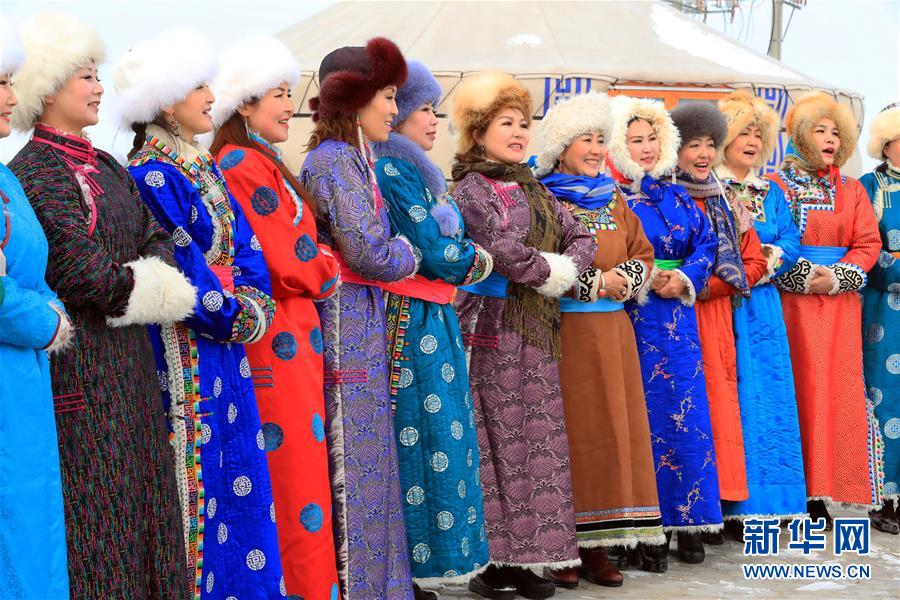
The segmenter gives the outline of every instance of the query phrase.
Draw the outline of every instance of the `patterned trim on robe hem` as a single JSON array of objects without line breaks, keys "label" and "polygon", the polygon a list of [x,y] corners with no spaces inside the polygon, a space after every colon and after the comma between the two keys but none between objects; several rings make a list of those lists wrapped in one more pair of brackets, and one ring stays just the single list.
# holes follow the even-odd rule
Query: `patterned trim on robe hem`
[{"label": "patterned trim on robe hem", "polygon": [[844,262],[839,262],[828,266],[834,274],[833,279],[834,285],[829,295],[834,295],[838,293],[857,291],[861,290],[867,284],[867,276],[864,270],[855,264]]},{"label": "patterned trim on robe hem", "polygon": [[756,514],[736,515],[730,514],[725,516],[725,522],[741,522],[748,519],[768,519],[777,518],[781,520],[809,517],[809,513],[792,513],[790,514]]},{"label": "patterned trim on robe hem", "polygon": [[807,496],[807,502],[815,500],[824,502],[827,507],[833,507],[850,508],[864,510],[880,510],[884,505],[880,503],[876,504],[868,504],[852,502],[835,501],[831,496]]},{"label": "patterned trim on robe hem", "polygon": [[161,326],[161,332],[170,385],[170,397],[169,418],[173,430],[169,436],[172,446],[177,487],[181,511],[188,571],[194,573],[194,587],[193,598],[200,600],[202,588],[202,554],[205,514],[200,445],[197,438],[200,434],[201,426],[199,412],[200,391],[197,347],[195,333],[179,323]]},{"label": "patterned trim on robe hem", "polygon": [[638,541],[645,541],[649,543],[663,543],[658,539],[663,537],[662,520],[659,506],[636,506],[576,513],[576,536],[579,547],[626,545],[632,542],[632,546]]},{"label": "patterned trim on robe hem", "polygon": [[663,528],[665,532],[673,532],[677,533],[680,532],[693,533],[697,532],[706,533],[717,533],[723,530],[724,524],[722,523],[715,524],[711,524],[690,526],[664,526]]},{"label": "patterned trim on robe hem", "polygon": [[644,530],[633,530],[626,541],[621,537],[605,539],[587,538],[577,538],[577,546],[584,549],[597,548],[607,548],[615,546],[623,546],[626,548],[634,548],[640,543],[651,545],[659,545],[667,543],[666,536],[661,525],[658,533],[637,533]]},{"label": "patterned trim on robe hem", "polygon": [[776,284],[785,291],[795,293],[806,294],[810,294],[810,284],[814,276],[814,264],[804,257],[800,257],[794,267],[776,279]]},{"label": "patterned trim on robe hem", "polygon": [[870,483],[872,487],[872,505],[877,508],[882,507],[884,499],[882,494],[885,480],[884,457],[884,443],[882,438],[881,427],[874,411],[874,404],[867,396],[863,398],[866,402],[867,418],[867,443]]}]

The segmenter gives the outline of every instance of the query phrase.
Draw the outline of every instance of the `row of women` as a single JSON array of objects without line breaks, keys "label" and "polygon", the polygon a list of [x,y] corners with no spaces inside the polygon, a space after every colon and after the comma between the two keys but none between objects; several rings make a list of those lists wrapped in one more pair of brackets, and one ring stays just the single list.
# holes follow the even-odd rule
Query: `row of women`
[{"label": "row of women", "polygon": [[[783,168],[768,181],[755,174],[772,150],[779,120],[764,102],[743,93],[667,111],[654,100],[580,95],[551,107],[539,127],[536,159],[525,164],[533,107],[528,92],[508,74],[468,76],[455,90],[450,117],[458,137],[451,198],[442,172],[426,155],[434,144],[441,87],[423,64],[406,61],[395,44],[383,38],[330,52],[319,67],[319,94],[310,101],[315,126],[299,178],[288,170],[275,144],[286,141],[299,68],[288,50],[271,37],[250,38],[216,57],[199,33],[176,29],[134,46],[117,62],[113,78],[122,115],[136,134],[127,169],[86,139],[82,129],[98,123],[104,46],[91,27],[64,14],[43,14],[1,34],[0,137],[15,127],[33,137],[0,174],[4,219],[0,224],[0,431],[0,596],[7,598],[401,599],[435,597],[415,584],[464,583],[486,598],[545,598],[584,579],[616,587],[628,565],[662,573],[673,531],[680,560],[698,563],[724,527],[750,517],[828,516],[825,501],[880,507],[883,497],[896,499],[898,476],[897,354],[898,254],[900,212],[890,204],[900,186],[900,107],[878,115],[870,152],[884,163],[861,184],[838,170],[856,146],[856,124],[846,109],[820,93],[800,99],[784,123],[793,141]],[[875,514],[882,528],[897,530],[896,512],[890,505]],[[197,138],[214,131],[209,151]]]}]

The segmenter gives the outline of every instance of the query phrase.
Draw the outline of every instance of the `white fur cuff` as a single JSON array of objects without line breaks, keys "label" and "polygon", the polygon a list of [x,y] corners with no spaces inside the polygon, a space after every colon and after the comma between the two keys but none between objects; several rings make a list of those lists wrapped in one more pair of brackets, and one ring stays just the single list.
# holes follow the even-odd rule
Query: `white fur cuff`
[{"label": "white fur cuff", "polygon": [[545,252],[540,252],[541,256],[547,261],[550,271],[548,278],[543,284],[536,288],[537,292],[546,296],[556,298],[561,296],[573,286],[579,274],[574,262],[570,257],[560,254]]},{"label": "white fur cuff", "polygon": [[45,350],[49,353],[57,353],[66,349],[71,343],[72,337],[74,333],[74,328],[67,314],[60,308],[50,303],[51,308],[58,314],[59,320],[56,332],[51,342]]},{"label": "white fur cuff", "polygon": [[685,292],[678,298],[684,306],[693,306],[696,301],[696,291],[693,284],[688,276],[684,272],[679,269],[672,269],[684,283],[686,287]]},{"label": "white fur cuff", "polygon": [[191,315],[197,299],[197,291],[180,271],[156,257],[152,256],[135,260],[124,265],[132,269],[134,277],[134,286],[129,298],[125,313],[119,317],[107,317],[107,324],[111,327],[121,327],[144,324],[179,322]]},{"label": "white fur cuff", "polygon": [[652,285],[657,276],[661,271],[654,262],[649,276],[645,284],[639,289],[637,294],[634,299],[640,307],[641,306],[646,305],[649,300],[649,295],[652,290]]},{"label": "white fur cuff", "polygon": [[769,283],[774,276],[777,270],[777,266],[783,255],[783,249],[777,245],[769,244],[762,244],[762,247],[770,249],[770,253],[767,259],[767,271],[755,285],[757,286]]}]

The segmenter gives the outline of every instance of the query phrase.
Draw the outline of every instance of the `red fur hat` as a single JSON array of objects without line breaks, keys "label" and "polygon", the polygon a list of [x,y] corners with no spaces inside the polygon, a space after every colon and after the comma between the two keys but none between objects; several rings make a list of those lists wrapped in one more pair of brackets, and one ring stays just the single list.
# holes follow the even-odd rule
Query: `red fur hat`
[{"label": "red fur hat", "polygon": [[407,68],[405,59],[396,44],[385,38],[379,37],[370,40],[365,47],[342,47],[331,52],[323,60],[319,69],[319,78],[320,88],[318,96],[310,99],[309,105],[313,112],[313,122],[323,118],[353,115],[370,101],[378,91],[390,85],[402,86],[407,77]]}]

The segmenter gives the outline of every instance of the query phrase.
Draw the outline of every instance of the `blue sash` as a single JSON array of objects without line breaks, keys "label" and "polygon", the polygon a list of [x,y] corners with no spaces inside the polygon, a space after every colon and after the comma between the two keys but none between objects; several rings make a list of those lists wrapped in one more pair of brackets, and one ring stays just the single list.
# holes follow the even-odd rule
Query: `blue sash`
[{"label": "blue sash", "polygon": [[477,283],[466,286],[461,286],[458,288],[472,294],[496,298],[505,298],[507,294],[508,279],[493,271],[487,278]]},{"label": "blue sash", "polygon": [[601,298],[593,302],[579,302],[573,298],[565,297],[560,297],[560,308],[561,312],[578,313],[613,312],[624,309],[624,304],[607,298]]},{"label": "blue sash", "polygon": [[840,262],[849,249],[848,247],[814,246],[800,245],[800,256],[815,264],[822,265],[829,265]]}]

